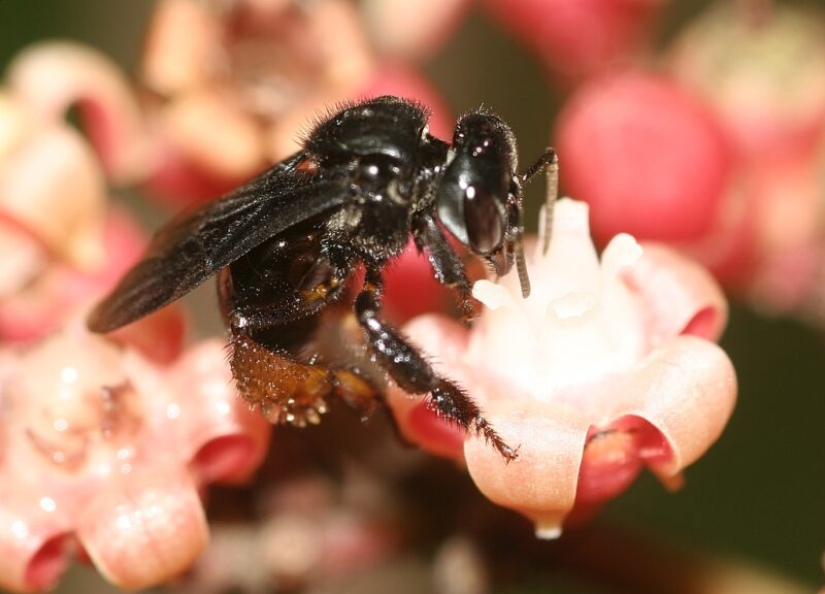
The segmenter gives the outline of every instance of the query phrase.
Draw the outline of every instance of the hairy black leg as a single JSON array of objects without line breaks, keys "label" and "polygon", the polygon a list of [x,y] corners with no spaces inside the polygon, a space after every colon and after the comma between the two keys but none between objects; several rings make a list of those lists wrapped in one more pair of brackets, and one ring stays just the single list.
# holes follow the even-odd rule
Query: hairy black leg
[{"label": "hairy black leg", "polygon": [[440,283],[454,288],[458,294],[463,318],[466,322],[474,317],[475,311],[471,299],[471,285],[466,275],[464,265],[457,253],[452,248],[432,216],[427,215],[421,218],[414,231],[414,240],[419,250],[426,251],[430,263],[437,279]]},{"label": "hairy black leg", "polygon": [[508,461],[517,458],[517,451],[506,444],[482,415],[478,406],[463,390],[449,380],[439,377],[421,354],[395,329],[381,319],[379,314],[381,293],[380,268],[368,267],[364,287],[356,299],[355,306],[356,316],[366,335],[368,344],[378,361],[402,389],[413,394],[430,394],[428,402],[437,413],[462,427],[467,432],[473,431],[484,436]]}]

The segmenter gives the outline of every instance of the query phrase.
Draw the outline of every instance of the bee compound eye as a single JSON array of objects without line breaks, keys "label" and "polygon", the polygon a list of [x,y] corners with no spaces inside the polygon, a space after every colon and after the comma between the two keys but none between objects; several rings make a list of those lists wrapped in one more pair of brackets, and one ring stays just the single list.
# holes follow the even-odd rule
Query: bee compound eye
[{"label": "bee compound eye", "polygon": [[498,209],[495,197],[481,186],[475,185],[469,185],[464,191],[464,216],[469,244],[472,249],[482,255],[488,254],[501,245],[504,233],[501,214]]}]

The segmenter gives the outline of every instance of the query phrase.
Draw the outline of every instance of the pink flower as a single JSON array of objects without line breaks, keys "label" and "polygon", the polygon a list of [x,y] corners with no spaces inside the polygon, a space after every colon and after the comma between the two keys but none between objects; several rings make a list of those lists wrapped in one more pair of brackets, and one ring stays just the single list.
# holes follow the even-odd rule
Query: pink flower
[{"label": "pink flower", "polygon": [[432,57],[453,34],[473,4],[473,0],[422,0],[414,1],[404,0],[365,0],[360,6],[370,35],[379,51],[399,60],[420,60]]},{"label": "pink flower", "polygon": [[[27,237],[34,237],[39,243],[40,260],[56,256],[81,268],[92,269],[103,259],[101,241],[106,197],[104,176],[95,155],[79,133],[62,120],[43,124],[43,115],[12,93],[0,92],[0,175],[0,217],[5,226],[13,225],[16,241],[26,253],[32,251],[23,246]],[[14,259],[19,257],[15,250],[8,250]]]},{"label": "pink flower", "polygon": [[[7,70],[5,87],[0,92],[0,253],[0,341],[31,341],[57,328],[78,308],[108,289],[139,256],[144,244],[143,234],[129,216],[108,208],[107,181],[134,181],[139,174],[142,139],[137,107],[125,80],[107,58],[78,44],[53,42],[35,45],[16,56]],[[68,110],[77,106],[90,141],[65,120]]]},{"label": "pink flower", "polygon": [[148,187],[159,195],[177,203],[209,199],[237,186],[273,162],[279,161],[300,148],[301,135],[311,123],[343,101],[384,92],[426,100],[439,115],[432,129],[437,132],[449,132],[437,94],[422,77],[406,67],[381,63],[372,53],[355,7],[345,0],[323,0],[300,6],[288,2],[222,1],[206,4],[192,0],[165,0],[160,2],[150,25],[140,78],[156,100],[147,103],[154,144],[154,164]]},{"label": "pink flower", "polygon": [[7,90],[35,119],[27,123],[40,130],[47,129],[53,126],[59,129],[75,131],[64,121],[69,108],[77,108],[86,134],[108,179],[120,184],[132,183],[144,176],[147,165],[146,142],[144,126],[130,83],[112,60],[98,51],[73,42],[49,41],[35,44],[21,52],[10,63],[5,73]]},{"label": "pink flower", "polygon": [[544,65],[564,82],[573,83],[618,65],[625,66],[649,48],[656,19],[667,3],[663,0],[579,0],[575,2],[564,0],[486,0],[485,4],[496,20],[534,50]]},{"label": "pink flower", "polygon": [[478,488],[493,501],[522,513],[535,522],[538,536],[555,537],[573,509],[582,515],[623,491],[645,465],[668,487],[679,487],[683,469],[698,459],[720,435],[732,411],[736,393],[735,373],[728,358],[712,341],[719,337],[726,320],[726,302],[717,286],[703,269],[662,246],[641,246],[629,235],[616,236],[599,259],[589,237],[586,205],[563,199],[556,207],[552,240],[548,253],[543,255],[540,241],[527,250],[533,293],[523,301],[517,277],[509,275],[498,284],[479,280],[473,294],[486,305],[471,330],[441,316],[421,316],[405,327],[410,337],[436,361],[438,368],[466,389],[505,441],[518,449],[519,459],[509,464],[479,437],[465,438],[427,412],[425,405],[396,393],[391,400],[404,435],[432,451],[464,462]]},{"label": "pink flower", "polygon": [[593,206],[593,232],[601,244],[618,232],[628,232],[642,240],[664,241],[703,263],[730,291],[755,303],[761,310],[822,321],[821,287],[825,272],[825,228],[822,224],[824,185],[822,172],[825,126],[825,13],[806,8],[718,1],[686,27],[667,51],[666,72],[618,72],[591,79],[574,93],[559,116],[555,145],[565,162],[565,190]]},{"label": "pink flower", "polygon": [[142,588],[174,578],[188,567],[205,546],[208,536],[199,490],[212,481],[235,482],[245,479],[261,461],[268,439],[268,423],[245,407],[232,387],[223,346],[217,340],[200,343],[170,365],[158,365],[134,350],[86,332],[80,317],[58,333],[24,350],[0,350],[0,586],[23,592],[54,587],[73,553],[91,560],[101,573],[121,588]]},{"label": "pink flower", "polygon": [[399,529],[391,512],[375,501],[377,494],[388,496],[383,487],[362,476],[363,469],[345,471],[341,486],[321,476],[308,473],[290,478],[283,477],[268,491],[259,490],[255,506],[261,511],[253,522],[246,524],[218,524],[214,527],[210,547],[188,575],[185,591],[201,594],[218,593],[239,587],[245,591],[268,591],[275,582],[281,590],[314,591],[323,584],[343,582],[349,578],[376,570],[381,564],[399,553],[400,545]]},{"label": "pink flower", "polygon": [[[21,343],[33,341],[59,328],[68,318],[114,285],[128,268],[140,257],[144,246],[144,234],[128,214],[112,210],[102,221],[102,237],[96,238],[99,243],[96,249],[104,255],[92,268],[83,269],[44,250],[37,235],[23,231],[9,222],[0,220],[0,243],[6,243],[14,256],[0,264],[0,270],[7,283],[7,290],[0,292],[0,341]],[[171,349],[168,357],[160,353],[160,359],[177,356],[183,335],[183,319],[179,308],[173,308],[162,315],[169,324],[180,328],[171,332],[178,337],[165,346]],[[20,260],[30,251],[37,255],[38,259]],[[61,198],[57,188],[51,188],[53,201]],[[44,185],[60,183],[60,178],[43,180]],[[17,198],[23,198],[26,194],[19,194]]]},{"label": "pink flower", "polygon": [[729,1],[711,3],[704,12],[689,23],[667,50],[668,69],[675,79],[705,98],[719,116],[741,156],[758,166],[817,150],[825,123],[825,12],[810,6],[787,4],[740,4]]},{"label": "pink flower", "polygon": [[641,238],[665,241],[696,241],[713,231],[734,174],[734,166],[728,141],[720,122],[704,102],[666,77],[655,73],[634,71],[604,75],[590,80],[573,95],[560,114],[555,145],[560,155],[564,155],[564,184],[570,194],[579,197],[593,207],[592,223],[595,236],[602,244],[621,231]]},{"label": "pink flower", "polygon": [[822,223],[824,187],[823,150],[825,146],[825,12],[801,6],[717,2],[688,25],[667,51],[668,65],[673,78],[705,99],[725,129],[740,165],[743,182],[740,211],[748,212],[748,246],[751,263],[737,289],[765,311],[823,319],[821,288],[825,266],[825,228]]}]

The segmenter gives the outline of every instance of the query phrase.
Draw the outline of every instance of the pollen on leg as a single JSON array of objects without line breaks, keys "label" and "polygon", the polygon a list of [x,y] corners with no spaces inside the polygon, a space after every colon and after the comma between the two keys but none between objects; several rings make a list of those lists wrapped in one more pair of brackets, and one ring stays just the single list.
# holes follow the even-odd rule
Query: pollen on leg
[{"label": "pollen on leg", "polygon": [[309,363],[295,360],[288,352],[274,352],[243,333],[235,333],[230,340],[231,355],[230,366],[240,394],[253,407],[257,407],[268,421],[277,424],[286,424],[301,427],[320,424],[321,416],[330,410],[328,403],[331,396],[337,397],[363,417],[368,416],[375,408],[379,393],[374,386],[355,369],[329,367],[320,362]]},{"label": "pollen on leg", "polygon": [[303,426],[320,422],[320,417],[327,409],[326,402],[334,387],[333,378],[327,368],[295,361],[285,353],[276,353],[264,347],[244,333],[233,334],[230,342],[231,354],[230,365],[239,393],[253,406],[257,406],[264,416],[273,423]]}]

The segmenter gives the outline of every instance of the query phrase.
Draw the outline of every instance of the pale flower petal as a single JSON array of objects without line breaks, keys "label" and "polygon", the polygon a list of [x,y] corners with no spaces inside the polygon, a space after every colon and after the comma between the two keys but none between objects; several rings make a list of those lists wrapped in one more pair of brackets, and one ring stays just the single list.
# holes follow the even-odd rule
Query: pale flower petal
[{"label": "pale flower petal", "polygon": [[228,365],[216,365],[217,361],[226,360],[226,346],[221,340],[211,340],[199,344],[188,351],[179,365],[179,370],[173,379],[176,391],[181,394],[189,394],[188,398],[179,400],[180,408],[175,413],[186,419],[186,433],[183,437],[185,448],[182,454],[195,466],[194,470],[203,482],[242,482],[259,467],[267,451],[271,426],[262,415],[246,406],[240,405]]},{"label": "pale flower petal", "polygon": [[470,0],[435,0],[411,2],[404,0],[368,0],[362,3],[365,20],[371,34],[380,50],[398,59],[421,59],[431,56],[457,27],[461,18],[471,6]]},{"label": "pale flower petal", "polygon": [[8,494],[4,493],[0,511],[0,583],[5,587],[21,592],[31,592],[44,590],[55,586],[60,577],[69,565],[73,549],[72,540],[68,535],[71,529],[69,524],[38,506],[36,516],[32,516],[30,506],[21,504],[17,505]]},{"label": "pale flower petal", "polygon": [[486,398],[473,392],[484,405],[485,418],[493,425],[506,442],[518,448],[519,459],[509,464],[482,439],[475,437],[465,442],[464,453],[469,473],[482,493],[495,503],[516,510],[531,519],[535,524],[537,537],[554,538],[561,533],[563,521],[575,502],[578,475],[590,423],[577,411],[570,407],[553,403],[537,402],[528,407],[515,407],[512,402],[500,397]]},{"label": "pale flower petal", "polygon": [[616,417],[628,414],[638,415],[657,428],[670,446],[672,453],[670,457],[651,463],[651,469],[666,482],[668,477],[672,477],[700,458],[721,435],[734,408],[737,390],[735,371],[727,355],[716,344],[691,336],[682,336],[671,340],[655,350],[643,364],[639,372],[629,377],[630,383],[624,390],[621,403],[617,402],[610,414]]},{"label": "pale flower petal", "polygon": [[219,44],[220,36],[219,27],[204,4],[191,0],[161,0],[157,5],[148,28],[140,74],[143,82],[148,88],[163,95],[168,95],[203,84],[209,77],[208,65],[213,63],[216,54],[215,47]]},{"label": "pale flower petal", "polygon": [[78,519],[77,535],[98,570],[110,581],[119,587],[131,589],[143,588],[178,577],[192,564],[208,543],[208,530],[204,513],[194,482],[175,469],[165,470],[155,468],[144,473],[137,473],[122,481],[119,488],[108,487],[106,491],[89,502]]},{"label": "pale flower petal", "polygon": [[[532,288],[530,298],[522,299],[518,279],[512,274],[496,284],[479,280],[472,292],[486,306],[470,330],[443,316],[424,316],[411,321],[404,330],[432,359],[436,369],[462,386],[481,408],[485,419],[511,447],[517,448],[519,459],[508,463],[479,436],[465,438],[463,459],[476,485],[491,500],[533,519],[538,537],[556,537],[574,507],[580,516],[625,490],[645,464],[669,487],[680,486],[682,470],[701,456],[719,438],[734,407],[737,380],[730,360],[711,340],[720,336],[728,313],[722,293],[705,270],[662,247],[640,246],[630,235],[619,235],[610,242],[599,261],[589,235],[586,205],[564,198],[556,206],[549,252],[543,254],[541,238],[526,249]],[[403,434],[431,451],[460,461],[461,455],[450,434],[437,432],[420,416],[421,404],[413,405],[394,392],[390,399]],[[439,422],[430,414],[430,425]]]},{"label": "pale flower petal", "polygon": [[728,307],[724,294],[709,272],[696,262],[673,250],[659,244],[645,243],[643,256],[637,265],[624,272],[623,278],[642,301],[645,319],[652,347],[675,335],[688,334],[713,341],[719,340],[727,323]]},{"label": "pale flower petal", "polygon": [[98,265],[102,259],[101,240],[106,195],[104,179],[94,156],[80,135],[68,126],[53,126],[24,138],[0,164],[0,213],[30,231],[51,250],[82,268],[89,269]]},{"label": "pale flower petal", "polygon": [[17,55],[8,68],[6,75],[8,87],[12,95],[49,124],[62,123],[71,107],[77,105],[83,117],[86,130],[108,174],[119,183],[134,181],[144,172],[146,148],[141,119],[137,104],[127,80],[115,64],[105,55],[78,43],[51,41],[34,45]]}]

